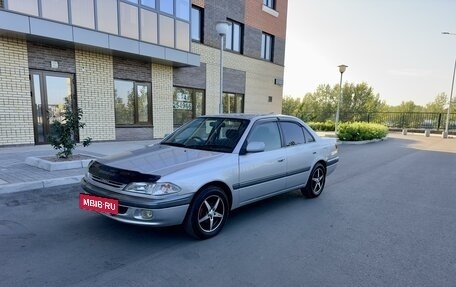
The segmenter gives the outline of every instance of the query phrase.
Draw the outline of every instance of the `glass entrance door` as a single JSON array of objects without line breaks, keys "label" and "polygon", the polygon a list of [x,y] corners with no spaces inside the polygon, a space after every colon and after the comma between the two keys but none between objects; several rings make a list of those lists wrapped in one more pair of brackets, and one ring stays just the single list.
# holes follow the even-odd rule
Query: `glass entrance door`
[{"label": "glass entrance door", "polygon": [[52,133],[52,123],[55,121],[62,121],[63,119],[65,99],[68,99],[73,107],[75,107],[73,93],[74,89],[73,82],[73,75],[69,74],[47,72],[43,71],[31,71],[32,101],[32,107],[34,122],[35,144],[44,144],[48,143],[48,138]]}]

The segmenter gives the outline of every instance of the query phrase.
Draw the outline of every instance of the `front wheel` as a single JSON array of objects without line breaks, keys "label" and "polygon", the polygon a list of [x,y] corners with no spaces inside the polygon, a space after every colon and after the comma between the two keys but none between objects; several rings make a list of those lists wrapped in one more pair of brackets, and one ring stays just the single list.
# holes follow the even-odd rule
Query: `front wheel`
[{"label": "front wheel", "polygon": [[184,222],[184,228],[188,234],[199,239],[208,239],[218,234],[223,227],[227,219],[229,212],[228,200],[226,195],[222,189],[214,186],[210,186],[201,191],[190,206]]},{"label": "front wheel", "polygon": [[322,192],[324,188],[326,176],[326,169],[321,163],[317,163],[313,168],[307,183],[305,187],[300,189],[302,193],[305,197],[310,198],[315,198],[319,196]]}]

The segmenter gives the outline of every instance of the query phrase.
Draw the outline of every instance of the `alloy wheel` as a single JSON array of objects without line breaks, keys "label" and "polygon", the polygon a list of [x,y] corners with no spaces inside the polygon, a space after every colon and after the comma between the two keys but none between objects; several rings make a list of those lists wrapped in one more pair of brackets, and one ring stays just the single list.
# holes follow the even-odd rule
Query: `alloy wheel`
[{"label": "alloy wheel", "polygon": [[198,223],[200,228],[205,232],[212,232],[216,230],[220,226],[223,221],[225,214],[225,205],[223,200],[220,196],[216,195],[211,195],[204,200],[200,206],[198,212]]}]

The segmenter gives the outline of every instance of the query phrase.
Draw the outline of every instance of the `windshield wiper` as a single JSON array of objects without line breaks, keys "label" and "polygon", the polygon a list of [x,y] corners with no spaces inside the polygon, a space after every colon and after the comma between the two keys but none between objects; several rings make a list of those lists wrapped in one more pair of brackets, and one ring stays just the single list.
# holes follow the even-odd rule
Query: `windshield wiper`
[{"label": "windshield wiper", "polygon": [[224,152],[231,152],[232,148],[227,146],[219,145],[213,145],[215,144],[210,145],[206,144],[207,145],[195,145],[187,146],[185,147],[191,148],[203,150],[209,151]]},{"label": "windshield wiper", "polygon": [[165,145],[166,145],[178,147],[186,147],[185,144],[173,142],[163,142],[160,144]]}]

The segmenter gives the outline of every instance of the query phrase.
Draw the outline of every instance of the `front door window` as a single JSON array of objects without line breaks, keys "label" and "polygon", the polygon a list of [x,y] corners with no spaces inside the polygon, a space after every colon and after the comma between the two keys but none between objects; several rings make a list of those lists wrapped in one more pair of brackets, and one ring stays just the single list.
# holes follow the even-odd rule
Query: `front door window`
[{"label": "front door window", "polygon": [[63,119],[65,99],[69,99],[73,106],[75,107],[73,93],[73,77],[71,74],[55,73],[40,71],[32,71],[31,74],[32,96],[32,109],[34,120],[34,124],[35,144],[44,144],[48,143],[48,139],[53,133],[52,125],[54,121],[62,121]]}]

